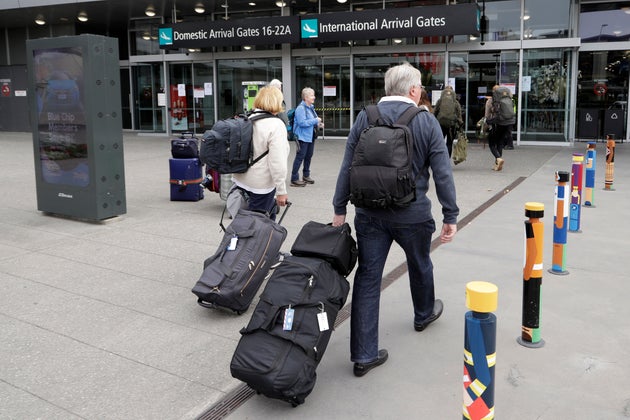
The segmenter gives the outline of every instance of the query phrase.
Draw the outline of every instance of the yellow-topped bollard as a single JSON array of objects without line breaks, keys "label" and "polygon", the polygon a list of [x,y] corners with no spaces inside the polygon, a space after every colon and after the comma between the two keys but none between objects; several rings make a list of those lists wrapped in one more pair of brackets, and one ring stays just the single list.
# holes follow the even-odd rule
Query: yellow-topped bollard
[{"label": "yellow-topped bollard", "polygon": [[466,284],[466,306],[471,310],[477,312],[487,313],[495,311],[497,309],[498,301],[498,287],[492,283],[481,281],[473,281]]},{"label": "yellow-topped bollard", "polygon": [[472,310],[466,313],[465,319],[464,361],[463,384],[463,419],[470,420],[489,420],[494,419],[494,393],[496,353],[496,316],[491,312],[496,310],[498,301],[498,289],[496,285],[482,281],[471,281],[466,286],[466,306]]}]

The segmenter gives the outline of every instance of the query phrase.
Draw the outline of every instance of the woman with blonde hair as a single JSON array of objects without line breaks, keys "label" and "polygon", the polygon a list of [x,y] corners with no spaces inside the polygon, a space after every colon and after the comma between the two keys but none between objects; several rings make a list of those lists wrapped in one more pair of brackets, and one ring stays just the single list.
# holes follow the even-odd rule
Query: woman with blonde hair
[{"label": "woman with blonde hair", "polygon": [[248,208],[251,210],[267,212],[274,221],[277,210],[276,206],[286,206],[288,199],[286,181],[288,164],[287,164],[290,148],[287,138],[285,123],[276,115],[282,111],[283,96],[281,91],[275,87],[267,86],[260,89],[254,100],[254,108],[250,116],[253,126],[252,146],[254,159],[269,150],[267,154],[250,167],[245,173],[233,174],[233,180],[237,187],[244,191],[248,197]]}]

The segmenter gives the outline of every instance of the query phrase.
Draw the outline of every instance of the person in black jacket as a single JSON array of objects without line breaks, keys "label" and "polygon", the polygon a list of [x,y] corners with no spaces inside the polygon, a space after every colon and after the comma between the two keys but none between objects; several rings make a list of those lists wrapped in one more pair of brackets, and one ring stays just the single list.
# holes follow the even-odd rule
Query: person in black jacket
[{"label": "person in black jacket", "polygon": [[[449,243],[456,233],[459,210],[456,203],[456,195],[450,160],[439,123],[430,112],[420,112],[408,124],[414,139],[412,173],[416,182],[416,200],[406,207],[377,209],[357,208],[354,222],[359,251],[357,268],[353,285],[351,321],[351,359],[354,363],[354,375],[362,376],[375,367],[382,365],[388,358],[387,350],[379,348],[378,335],[380,291],[383,272],[388,253],[393,242],[401,245],[406,255],[413,306],[413,326],[416,331],[422,331],[442,314],[443,301],[435,299],[433,269],[430,254],[432,235],[436,228],[431,209],[431,202],[426,193],[429,188],[430,171],[433,178],[438,199],[442,207],[443,221],[440,238],[443,243]],[[389,68],[385,75],[385,95],[377,105],[382,118],[389,121],[395,121],[410,107],[418,106],[422,90],[421,75],[420,71],[408,63]],[[350,168],[361,132],[369,125],[366,110],[359,113],[350,131],[337,181],[333,202],[334,209],[333,226],[341,226],[345,222],[350,193]]]}]

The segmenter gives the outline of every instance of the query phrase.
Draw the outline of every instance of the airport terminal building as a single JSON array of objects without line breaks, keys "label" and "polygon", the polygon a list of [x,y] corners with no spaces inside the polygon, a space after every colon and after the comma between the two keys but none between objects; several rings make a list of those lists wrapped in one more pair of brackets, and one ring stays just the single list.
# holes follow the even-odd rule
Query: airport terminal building
[{"label": "airport terminal building", "polygon": [[316,91],[316,107],[325,124],[324,137],[345,137],[359,111],[367,104],[377,103],[383,93],[383,76],[389,66],[405,61],[421,69],[424,85],[435,102],[445,85],[452,85],[459,96],[469,137],[474,139],[475,124],[483,114],[485,100],[495,83],[512,88],[518,118],[514,133],[519,144],[568,144],[577,140],[603,139],[609,133],[621,141],[629,139],[628,92],[630,85],[630,1],[568,0],[420,0],[416,1],[296,0],[100,0],[36,0],[30,1],[4,0],[0,5],[0,131],[31,131],[29,119],[29,97],[26,41],[31,39],[96,34],[118,39],[123,129],[167,135],[183,131],[204,132],[218,119],[229,117],[249,107],[258,87],[275,78],[282,80],[287,108],[299,104],[301,88],[310,86]]}]

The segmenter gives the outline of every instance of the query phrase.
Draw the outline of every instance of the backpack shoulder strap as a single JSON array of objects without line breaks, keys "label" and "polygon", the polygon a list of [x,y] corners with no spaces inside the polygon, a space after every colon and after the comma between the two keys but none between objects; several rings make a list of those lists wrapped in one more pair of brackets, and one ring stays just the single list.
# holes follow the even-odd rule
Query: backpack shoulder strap
[{"label": "backpack shoulder strap", "polygon": [[[261,111],[253,111],[249,113],[249,117],[254,116],[256,117],[251,119],[252,123],[256,121],[261,119],[270,118],[274,117],[282,120],[278,115],[275,115],[268,111],[264,111],[260,110]],[[253,159],[250,166],[254,165],[269,153],[269,148],[257,157]]]},{"label": "backpack shoulder strap", "polygon": [[365,107],[366,114],[368,118],[368,124],[371,126],[377,125],[381,125],[383,123],[381,117],[379,110],[377,105],[369,105]]},{"label": "backpack shoulder strap", "polygon": [[427,112],[426,107],[409,106],[398,119],[396,122],[396,124],[407,126],[416,115],[421,112]]},{"label": "backpack shoulder strap", "polygon": [[[247,113],[247,117],[251,118],[252,123],[253,122],[257,120],[262,119],[274,117],[282,119],[277,115],[275,115],[268,111],[260,110],[256,110],[258,111],[253,111],[248,114]],[[253,118],[250,117],[255,117]]]}]

